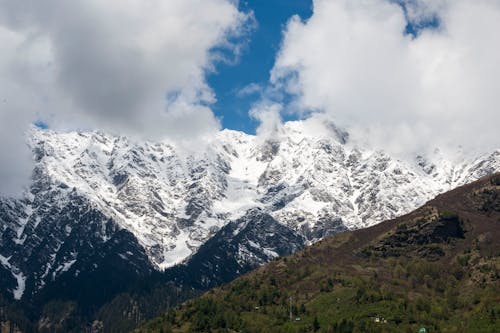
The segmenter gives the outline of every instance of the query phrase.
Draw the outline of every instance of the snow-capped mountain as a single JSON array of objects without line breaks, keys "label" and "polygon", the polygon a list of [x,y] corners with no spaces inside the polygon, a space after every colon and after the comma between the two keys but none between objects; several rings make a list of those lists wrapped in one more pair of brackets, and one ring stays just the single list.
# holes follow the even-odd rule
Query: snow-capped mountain
[{"label": "snow-capped mountain", "polygon": [[[291,232],[297,241],[289,248],[274,252],[272,244],[258,244],[248,237],[231,237],[231,244],[242,249],[235,252],[235,260],[244,266],[244,262],[261,263],[339,231],[366,227],[413,210],[438,194],[500,169],[500,150],[476,158],[451,161],[438,152],[430,156],[420,156],[407,160],[397,159],[381,151],[371,151],[352,146],[348,141],[348,135],[331,124],[312,119],[285,123],[276,134],[265,138],[225,129],[201,152],[187,154],[168,142],[139,141],[97,132],[77,132],[61,133],[33,128],[28,139],[36,158],[32,185],[23,199],[17,200],[5,198],[0,201],[0,270],[12,273],[11,280],[2,283],[17,300],[25,294],[33,295],[65,273],[75,276],[99,269],[99,265],[109,260],[111,248],[116,260],[131,264],[137,277],[152,269],[161,271],[193,256],[199,248],[232,221],[252,223],[247,217],[257,210]],[[233,236],[249,228],[232,226]],[[268,242],[274,238],[255,235],[255,239]],[[233,244],[236,238],[241,244]]]}]

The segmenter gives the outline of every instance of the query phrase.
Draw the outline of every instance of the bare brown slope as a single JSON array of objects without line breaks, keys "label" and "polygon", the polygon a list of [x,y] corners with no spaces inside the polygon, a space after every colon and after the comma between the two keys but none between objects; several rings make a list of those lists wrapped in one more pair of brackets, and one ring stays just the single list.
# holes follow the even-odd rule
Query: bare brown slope
[{"label": "bare brown slope", "polygon": [[[284,262],[289,262],[287,269],[304,267],[310,263],[323,265],[325,269],[334,268],[352,268],[365,257],[385,258],[392,257],[421,257],[431,261],[439,260],[445,264],[450,262],[458,254],[462,253],[476,243],[481,243],[481,255],[499,252],[500,248],[500,209],[499,205],[500,181],[500,173],[493,175],[438,196],[420,208],[404,216],[384,222],[369,228],[343,233],[324,240],[310,247],[291,256],[287,259],[283,258],[249,274],[258,277],[282,274]],[[463,231],[463,236],[457,235],[451,225],[458,224]],[[441,253],[432,249],[447,249]],[[446,230],[445,226],[450,226],[450,230]],[[443,234],[439,238],[441,230]]]}]

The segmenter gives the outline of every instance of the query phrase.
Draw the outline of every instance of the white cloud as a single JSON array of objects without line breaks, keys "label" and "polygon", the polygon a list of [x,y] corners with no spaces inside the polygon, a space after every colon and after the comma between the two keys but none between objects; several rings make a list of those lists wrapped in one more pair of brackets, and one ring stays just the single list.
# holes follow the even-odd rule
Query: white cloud
[{"label": "white cloud", "polygon": [[415,38],[404,34],[407,23],[404,12],[399,4],[384,0],[314,0],[314,15],[306,23],[295,17],[291,19],[284,34],[284,41],[271,76],[271,83],[293,94],[300,109],[324,112],[342,126],[348,127],[354,140],[369,142],[379,148],[386,148],[396,152],[417,151],[436,146],[455,146],[462,144],[467,150],[497,148],[499,144],[498,127],[500,120],[500,67],[498,63],[500,56],[500,2],[495,0],[409,1],[408,17],[416,22],[424,21],[430,17],[437,16],[441,25],[436,29],[425,29]]},{"label": "white cloud", "polygon": [[252,107],[249,113],[252,118],[257,120],[260,122],[260,126],[257,128],[256,133],[260,139],[265,140],[272,138],[279,134],[282,126],[282,120],[280,114],[282,111],[282,105],[278,103],[274,103],[269,101],[261,101]]},{"label": "white cloud", "polygon": [[236,91],[236,96],[242,98],[240,97],[245,97],[258,94],[262,94],[263,90],[263,87],[259,84],[255,83],[251,83]]},{"label": "white cloud", "polygon": [[71,1],[49,0],[24,0],[20,1],[0,0],[0,100],[6,101],[0,104],[0,129],[3,140],[0,144],[0,161],[3,165],[0,180],[5,180],[21,161],[14,159],[10,149],[5,148],[9,140],[15,138],[17,147],[23,145],[20,135],[34,119],[41,118],[53,128],[98,128],[103,130],[152,138],[168,137],[181,141],[201,139],[218,130],[220,125],[208,106],[215,101],[215,95],[205,81],[206,72],[214,70],[214,64],[221,59],[221,53],[211,52],[215,48],[224,47],[234,54],[239,52],[241,46],[231,43],[235,36],[246,31],[245,23],[251,20],[251,14],[240,13],[234,0],[77,0]]},{"label": "white cloud", "polygon": [[[8,113],[2,112],[0,114],[0,195],[17,196],[21,194],[22,190],[27,184],[32,171],[30,152],[25,143],[25,139],[23,133],[30,118],[23,114]],[[0,99],[0,103],[5,104],[8,102]]]}]

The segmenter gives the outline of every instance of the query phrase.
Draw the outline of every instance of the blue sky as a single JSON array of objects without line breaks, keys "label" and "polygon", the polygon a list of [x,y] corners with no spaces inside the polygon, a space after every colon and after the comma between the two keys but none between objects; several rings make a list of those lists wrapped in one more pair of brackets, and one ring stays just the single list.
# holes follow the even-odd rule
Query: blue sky
[{"label": "blue sky", "polygon": [[[311,17],[313,7],[312,0],[242,0],[239,5],[239,9],[244,12],[253,11],[257,26],[245,37],[246,41],[242,54],[236,63],[219,63],[216,71],[208,75],[207,81],[216,93],[217,102],[211,106],[216,116],[220,118],[223,127],[253,133],[258,125],[257,121],[251,118],[248,113],[252,106],[259,98],[259,93],[241,95],[237,93],[243,88],[251,84],[257,84],[264,88],[269,81],[269,75],[280,47],[283,31],[289,19],[294,15],[299,15],[303,21]],[[435,16],[414,24],[408,23],[406,33],[416,37],[421,30],[427,28],[435,28],[439,26],[439,21]],[[401,5],[405,10],[405,0],[393,0]]]},{"label": "blue sky", "polygon": [[[253,103],[259,100],[258,92],[251,94],[237,94],[240,90],[252,84],[264,87],[269,83],[269,75],[282,42],[283,32],[289,19],[294,15],[299,15],[302,20],[307,20],[313,13],[313,5],[312,0],[241,0],[239,4],[239,10],[243,12],[253,12],[256,24],[254,28],[250,29],[248,34],[243,36],[241,40],[235,42],[242,42],[244,46],[236,62],[219,62],[214,72],[208,73],[207,82],[216,94],[217,102],[210,106],[214,113],[221,121],[222,127],[254,133],[259,122],[248,115]],[[428,27],[435,27],[439,25],[437,18],[432,18],[427,21],[421,22],[417,25],[408,24],[406,32],[417,37],[419,31]],[[34,124],[41,128],[48,128],[47,124],[38,119]],[[394,0],[404,8],[405,0]],[[293,115],[285,114],[286,120],[293,119]],[[216,51],[224,53],[224,49]],[[227,54],[229,59],[233,55]]]},{"label": "blue sky", "polygon": [[218,101],[211,107],[216,115],[221,118],[223,127],[253,133],[258,123],[250,118],[248,114],[252,104],[260,97],[255,94],[244,96],[238,95],[238,91],[252,83],[259,84],[265,86],[269,79],[269,73],[273,66],[275,58],[280,46],[283,30],[290,17],[297,14],[303,19],[309,18],[312,14],[312,0],[241,0],[239,9],[246,12],[253,11],[257,22],[256,28],[247,36],[248,42],[236,64],[218,64],[216,72],[209,75],[208,80],[209,85],[214,89]]},{"label": "blue sky", "polygon": [[[246,13],[253,12],[255,19],[255,26],[235,42],[244,45],[236,61],[217,62],[215,71],[207,73],[207,83],[215,91],[217,102],[209,106],[220,120],[223,128],[239,130],[249,133],[255,133],[255,129],[259,125],[258,121],[249,116],[249,111],[254,103],[260,100],[260,96],[258,92],[247,94],[237,93],[250,85],[257,85],[264,88],[269,84],[269,76],[282,42],[284,29],[291,16],[297,15],[304,21],[313,15],[313,5],[312,0],[240,0],[238,10]],[[405,32],[417,37],[420,30],[430,27],[436,27],[440,24],[437,18],[431,17],[430,19],[413,25],[409,22]],[[226,53],[228,59],[234,58],[234,54],[229,54],[229,50],[215,49],[216,52]],[[38,119],[34,124],[41,128],[47,128],[48,124]],[[401,5],[405,9],[405,0],[392,0]],[[294,115],[286,114],[281,115],[287,120],[293,119]]]}]

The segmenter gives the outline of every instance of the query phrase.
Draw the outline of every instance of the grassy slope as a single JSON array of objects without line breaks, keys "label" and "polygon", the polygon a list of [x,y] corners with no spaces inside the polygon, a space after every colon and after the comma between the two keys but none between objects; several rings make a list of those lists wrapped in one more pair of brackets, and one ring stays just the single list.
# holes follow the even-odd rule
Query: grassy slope
[{"label": "grassy slope", "polygon": [[[215,289],[170,311],[139,328],[138,332],[416,332],[423,325],[431,332],[500,332],[500,173],[439,196],[419,209],[407,215],[366,229],[343,233],[322,241],[291,256],[281,258],[232,282],[224,287]],[[375,323],[374,317],[383,317],[388,323]],[[291,307],[293,320],[288,319]]]}]

